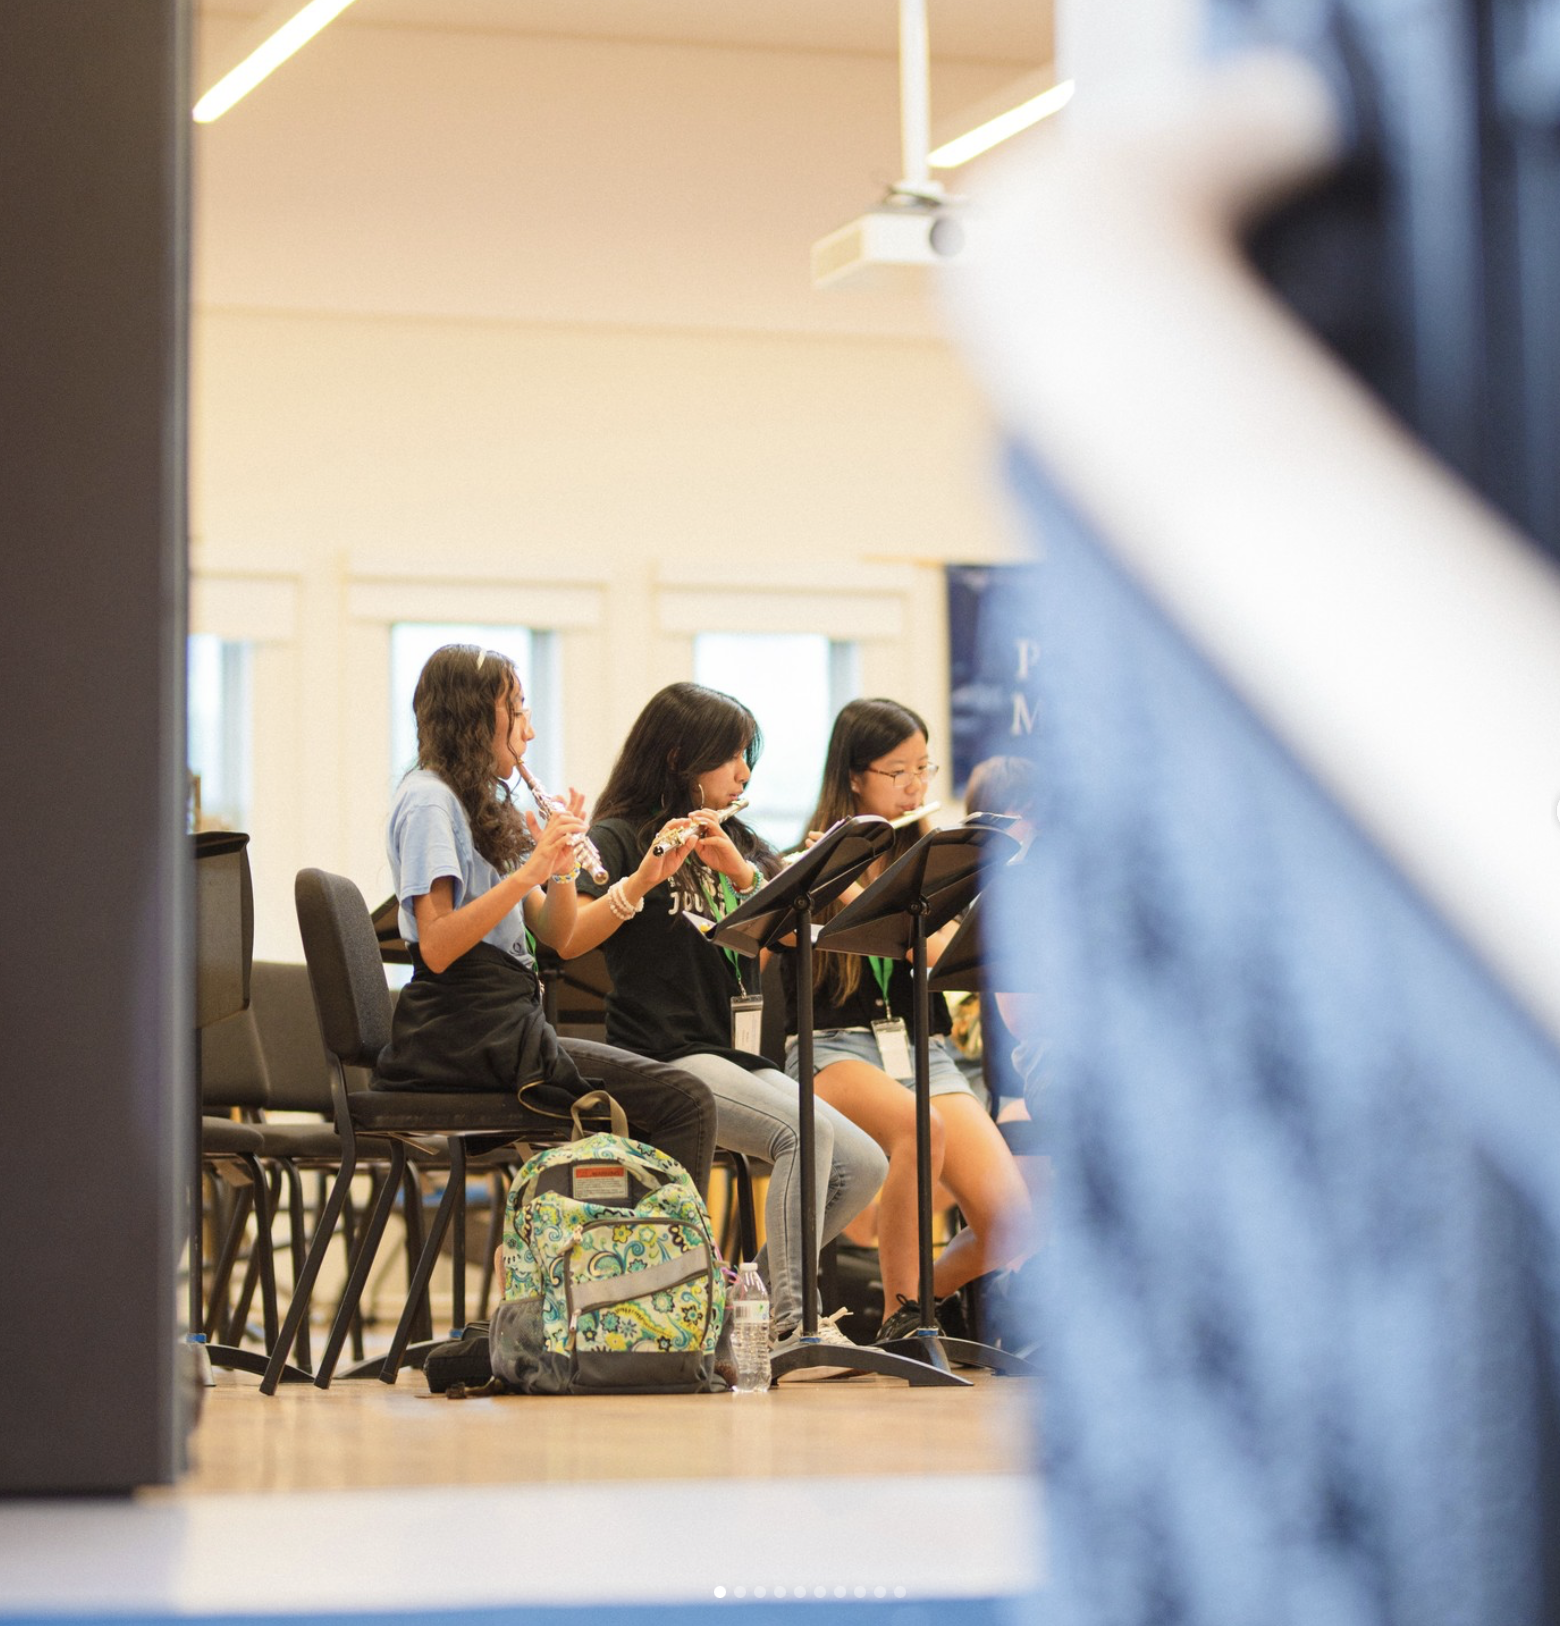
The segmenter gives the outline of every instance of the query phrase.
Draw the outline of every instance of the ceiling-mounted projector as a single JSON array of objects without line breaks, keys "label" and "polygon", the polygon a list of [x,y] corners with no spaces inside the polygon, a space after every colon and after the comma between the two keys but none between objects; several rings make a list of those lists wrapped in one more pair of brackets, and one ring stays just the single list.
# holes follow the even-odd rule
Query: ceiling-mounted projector
[{"label": "ceiling-mounted projector", "polygon": [[957,204],[945,199],[895,193],[886,202],[814,243],[811,252],[812,282],[817,290],[838,285],[880,286],[908,278],[905,273],[954,262],[966,253],[967,238],[965,221]]},{"label": "ceiling-mounted projector", "polygon": [[892,186],[881,203],[856,220],[814,243],[811,252],[812,283],[817,290],[841,286],[872,288],[919,285],[927,268],[951,264],[967,256],[966,223],[958,200],[948,196],[940,182],[931,178],[929,144],[929,84],[930,58],[926,22],[926,0],[899,0],[902,179]]}]

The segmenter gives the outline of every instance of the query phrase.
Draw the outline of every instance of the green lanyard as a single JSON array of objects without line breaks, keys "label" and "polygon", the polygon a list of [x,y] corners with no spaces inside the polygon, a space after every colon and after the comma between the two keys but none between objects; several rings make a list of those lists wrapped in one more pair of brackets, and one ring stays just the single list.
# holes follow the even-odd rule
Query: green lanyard
[{"label": "green lanyard", "polygon": [[890,988],[893,961],[885,957],[867,956],[881,991],[886,1014],[892,1016]]},{"label": "green lanyard", "polygon": [[[720,871],[719,876],[723,897],[718,900],[712,894],[701,875],[699,885],[705,900],[717,921],[723,919],[738,906],[738,898],[730,878]],[[728,960],[738,983],[739,989],[745,996],[747,991],[741,968],[740,958],[734,950],[722,948],[722,952]]]}]

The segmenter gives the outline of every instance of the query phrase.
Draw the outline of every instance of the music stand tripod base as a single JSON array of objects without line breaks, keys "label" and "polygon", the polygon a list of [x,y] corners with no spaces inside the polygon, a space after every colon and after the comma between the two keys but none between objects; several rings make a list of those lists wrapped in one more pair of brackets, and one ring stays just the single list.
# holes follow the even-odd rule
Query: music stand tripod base
[{"label": "music stand tripod base", "polygon": [[822,1366],[849,1368],[839,1376],[878,1374],[900,1379],[913,1386],[971,1387],[971,1381],[952,1372],[945,1361],[940,1364],[921,1356],[920,1352],[900,1351],[899,1344],[846,1347],[820,1340],[816,1342],[805,1341],[772,1358],[771,1370],[774,1383],[796,1369]]},{"label": "music stand tripod base", "polygon": [[1021,1377],[1039,1377],[1039,1369],[1023,1356],[975,1341],[950,1337],[945,1334],[924,1332],[919,1330],[882,1347],[933,1362],[944,1368],[951,1365],[990,1370],[999,1375]]}]

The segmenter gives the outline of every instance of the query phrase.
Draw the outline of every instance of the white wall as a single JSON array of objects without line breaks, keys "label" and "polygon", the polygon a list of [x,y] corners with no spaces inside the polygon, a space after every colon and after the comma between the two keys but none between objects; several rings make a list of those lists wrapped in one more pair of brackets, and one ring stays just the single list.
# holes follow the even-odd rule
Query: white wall
[{"label": "white wall", "polygon": [[[902,697],[945,733],[947,690],[940,563],[1008,556],[1011,544],[990,500],[983,411],[920,299],[809,289],[808,245],[873,202],[898,169],[895,65],[887,58],[355,28],[342,21],[198,140],[193,493],[196,629],[255,639],[257,954],[295,956],[290,877],[304,863],[344,870],[375,903],[390,890],[380,848],[388,776],[386,630],[398,618],[518,619],[561,629],[567,777],[593,796],[632,717],[656,686],[691,673],[691,635],[702,627],[771,626],[861,638],[866,689]],[[963,105],[1013,77],[1012,64],[959,65],[933,75],[938,107]]]},{"label": "white wall", "polygon": [[1206,8],[1205,0],[1116,0],[1108,5],[1096,0],[1056,0],[1056,50],[1060,74],[1075,79],[1083,92],[1112,88],[1142,73],[1159,73],[1168,66],[1188,60],[1197,48]]}]

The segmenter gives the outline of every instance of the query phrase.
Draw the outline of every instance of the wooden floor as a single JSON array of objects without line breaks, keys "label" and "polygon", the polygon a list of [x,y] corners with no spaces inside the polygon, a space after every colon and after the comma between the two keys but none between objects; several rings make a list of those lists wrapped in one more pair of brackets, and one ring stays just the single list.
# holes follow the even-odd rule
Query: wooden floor
[{"label": "wooden floor", "polygon": [[192,1470],[177,1488],[146,1495],[179,1500],[216,1493],[420,1487],[443,1485],[663,1479],[741,1480],[810,1477],[1011,1475],[1027,1472],[1031,1383],[975,1373],[970,1390],[915,1389],[882,1377],[785,1383],[763,1395],[450,1399],[430,1394],[420,1373],[408,1371],[393,1388],[371,1379],[339,1382],[326,1391],[299,1384],[262,1397],[253,1378],[223,1372],[208,1392],[192,1444]]}]

